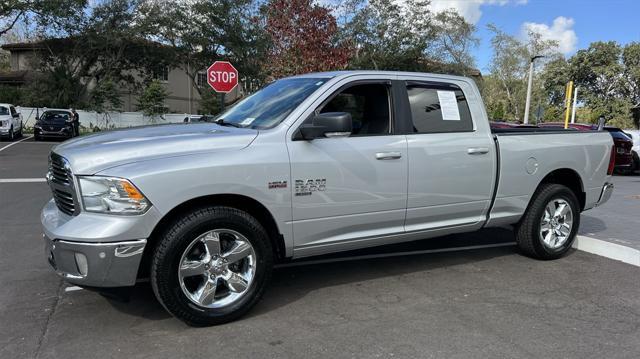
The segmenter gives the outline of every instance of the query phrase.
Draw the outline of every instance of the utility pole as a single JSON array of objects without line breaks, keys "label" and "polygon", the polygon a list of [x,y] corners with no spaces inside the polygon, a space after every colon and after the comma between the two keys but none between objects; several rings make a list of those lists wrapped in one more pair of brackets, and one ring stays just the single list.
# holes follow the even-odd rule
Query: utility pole
[{"label": "utility pole", "polygon": [[532,57],[531,56],[530,65],[528,83],[526,100],[524,118],[523,122],[524,124],[528,124],[529,112],[529,110],[531,99],[532,86],[534,70],[534,63],[536,59],[546,57],[542,55],[537,55]]},{"label": "utility pole", "polygon": [[573,106],[572,108],[571,123],[573,124],[575,123],[575,119],[576,109],[577,98],[579,86],[576,86],[574,90]]}]

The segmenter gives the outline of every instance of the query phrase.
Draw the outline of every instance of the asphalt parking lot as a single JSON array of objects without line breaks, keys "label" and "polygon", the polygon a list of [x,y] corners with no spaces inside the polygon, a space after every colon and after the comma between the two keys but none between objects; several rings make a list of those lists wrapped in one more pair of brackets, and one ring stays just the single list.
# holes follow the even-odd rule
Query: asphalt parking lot
[{"label": "asphalt parking lot", "polygon": [[[557,261],[537,261],[519,255],[507,230],[497,230],[375,249],[295,263],[275,269],[273,281],[262,301],[245,318],[223,326],[194,329],[169,316],[155,299],[147,282],[137,286],[130,303],[121,303],[63,283],[47,265],[43,252],[38,212],[50,197],[46,183],[24,181],[44,177],[48,151],[55,143],[36,143],[29,139],[0,151],[0,188],[0,320],[0,358],[201,358],[205,357],[262,358],[302,357],[371,358],[376,357],[423,358],[557,358],[637,358],[640,351],[640,268],[579,251]],[[615,177],[620,195],[601,208],[585,213],[581,233],[633,242],[635,229],[624,218],[637,218],[639,200],[632,198],[640,177]]]}]

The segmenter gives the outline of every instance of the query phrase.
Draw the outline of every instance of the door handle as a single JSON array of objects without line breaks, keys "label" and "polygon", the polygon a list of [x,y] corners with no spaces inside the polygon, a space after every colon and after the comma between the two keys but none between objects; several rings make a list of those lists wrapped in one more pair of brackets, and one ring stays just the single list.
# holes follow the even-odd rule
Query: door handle
[{"label": "door handle", "polygon": [[399,152],[379,152],[375,155],[377,160],[389,160],[398,159],[402,157],[402,154]]},{"label": "door handle", "polygon": [[477,155],[486,154],[489,152],[489,148],[485,147],[479,147],[475,148],[469,148],[467,149],[467,153],[470,155]]}]

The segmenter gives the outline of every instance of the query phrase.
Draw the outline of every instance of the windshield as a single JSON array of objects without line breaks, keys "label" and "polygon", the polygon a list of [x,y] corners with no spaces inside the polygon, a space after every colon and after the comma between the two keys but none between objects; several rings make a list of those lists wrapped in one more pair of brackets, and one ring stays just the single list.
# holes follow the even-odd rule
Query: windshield
[{"label": "windshield", "polygon": [[217,121],[221,119],[227,123],[232,123],[241,127],[245,127],[257,129],[264,129],[271,128],[277,125],[281,122],[299,105],[317,89],[329,79],[323,78],[291,78],[276,81],[268,85],[259,91],[244,99],[224,113],[217,117]]},{"label": "windshield", "polygon": [[2,106],[0,106],[0,116],[5,116],[10,114],[9,109],[9,108]]},{"label": "windshield", "polygon": [[46,122],[50,122],[63,123],[69,120],[70,116],[68,112],[62,111],[46,111],[48,112],[44,112],[40,118],[41,121]]}]

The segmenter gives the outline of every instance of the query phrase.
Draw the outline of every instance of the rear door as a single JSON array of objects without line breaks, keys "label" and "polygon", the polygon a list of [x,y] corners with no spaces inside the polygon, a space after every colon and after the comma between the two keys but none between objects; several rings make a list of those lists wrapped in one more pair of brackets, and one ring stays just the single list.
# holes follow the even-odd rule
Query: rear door
[{"label": "rear door", "polygon": [[481,227],[491,202],[496,173],[496,157],[495,146],[487,123],[475,123],[472,113],[480,120],[485,119],[481,101],[471,85],[463,81],[452,82],[435,79],[426,79],[418,81],[414,79],[405,79],[403,85],[406,90],[406,105],[408,109],[405,114],[409,162],[407,214],[405,228],[408,232],[450,227]]},{"label": "rear door", "polygon": [[327,112],[349,112],[353,120],[353,132],[350,137],[316,139],[312,141],[293,141],[290,136],[287,144],[290,156],[293,191],[293,224],[295,247],[295,255],[311,255],[357,247],[371,239],[403,232],[407,197],[407,146],[406,137],[395,132],[391,81],[383,78],[349,82],[332,91],[314,111],[318,113]]}]

